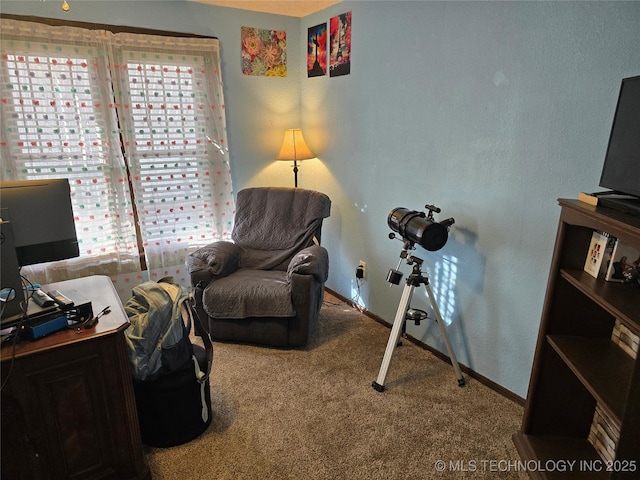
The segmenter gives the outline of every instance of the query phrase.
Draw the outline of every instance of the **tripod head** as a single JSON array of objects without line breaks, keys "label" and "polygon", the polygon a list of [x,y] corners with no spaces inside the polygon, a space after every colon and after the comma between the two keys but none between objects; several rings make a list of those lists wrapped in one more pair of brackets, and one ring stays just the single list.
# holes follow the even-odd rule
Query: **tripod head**
[{"label": "tripod head", "polygon": [[399,269],[402,262],[404,259],[408,265],[413,265],[413,270],[411,275],[422,277],[421,267],[423,263],[423,259],[420,258],[409,253],[409,250],[414,250],[415,246],[410,242],[405,242],[403,249],[401,250],[399,263],[396,269],[390,269],[387,276],[387,281],[394,285],[398,285],[404,274]]}]

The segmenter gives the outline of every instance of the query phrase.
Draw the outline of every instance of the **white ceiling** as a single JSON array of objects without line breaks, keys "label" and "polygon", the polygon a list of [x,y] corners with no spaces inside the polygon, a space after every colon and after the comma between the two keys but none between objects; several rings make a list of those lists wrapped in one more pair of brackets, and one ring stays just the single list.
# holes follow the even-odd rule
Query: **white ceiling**
[{"label": "white ceiling", "polygon": [[322,10],[341,1],[342,0],[189,0],[196,2],[233,8],[297,17],[303,17],[315,12]]}]

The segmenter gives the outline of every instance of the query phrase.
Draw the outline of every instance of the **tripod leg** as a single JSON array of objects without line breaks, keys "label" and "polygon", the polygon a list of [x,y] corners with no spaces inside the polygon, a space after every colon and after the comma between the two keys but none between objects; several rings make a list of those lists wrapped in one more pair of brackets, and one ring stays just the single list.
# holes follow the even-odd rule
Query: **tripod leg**
[{"label": "tripod leg", "polygon": [[404,288],[400,303],[396,315],[392,328],[385,352],[379,374],[376,381],[372,383],[372,387],[379,392],[384,392],[384,382],[391,360],[399,339],[405,320],[406,312],[411,299],[414,287],[407,284]]},{"label": "tripod leg", "polygon": [[461,371],[447,333],[445,325],[428,282],[424,284],[439,327],[447,349],[458,381],[458,385],[461,386],[465,385],[465,381]]}]

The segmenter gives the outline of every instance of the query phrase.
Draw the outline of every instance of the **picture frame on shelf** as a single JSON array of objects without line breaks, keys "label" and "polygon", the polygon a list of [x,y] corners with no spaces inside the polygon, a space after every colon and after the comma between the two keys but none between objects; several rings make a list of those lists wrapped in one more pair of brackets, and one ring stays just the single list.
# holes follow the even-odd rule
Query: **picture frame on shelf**
[{"label": "picture frame on shelf", "polygon": [[637,248],[621,240],[616,238],[611,252],[611,256],[607,263],[607,268],[605,276],[605,281],[616,282],[623,282],[629,279],[633,271],[639,268],[640,264],[640,249]]},{"label": "picture frame on shelf", "polygon": [[593,232],[587,256],[584,265],[584,271],[588,273],[596,279],[600,275],[601,267],[604,258],[607,245],[610,235],[605,232],[597,230]]}]

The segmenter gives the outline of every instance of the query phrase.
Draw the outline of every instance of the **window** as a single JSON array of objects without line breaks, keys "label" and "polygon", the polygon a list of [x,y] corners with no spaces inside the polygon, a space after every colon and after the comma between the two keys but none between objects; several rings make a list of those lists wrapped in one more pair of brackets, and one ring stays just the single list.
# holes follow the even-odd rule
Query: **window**
[{"label": "window", "polygon": [[[50,281],[92,273],[107,273],[114,278],[125,275],[126,295],[130,295],[131,282],[140,279],[137,257],[141,243],[151,280],[170,275],[185,285],[189,280],[184,268],[184,257],[191,251],[210,242],[230,235],[234,208],[226,136],[223,98],[217,39],[182,38],[45,26],[40,24],[2,19],[2,60],[0,66],[2,125],[0,178],[4,180],[49,177],[68,178],[71,184],[76,225],[81,251],[81,259],[55,263],[45,281]],[[136,212],[141,239],[136,233]]]}]

